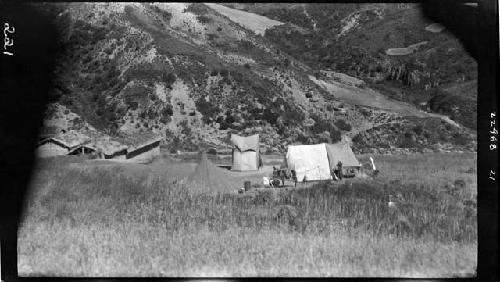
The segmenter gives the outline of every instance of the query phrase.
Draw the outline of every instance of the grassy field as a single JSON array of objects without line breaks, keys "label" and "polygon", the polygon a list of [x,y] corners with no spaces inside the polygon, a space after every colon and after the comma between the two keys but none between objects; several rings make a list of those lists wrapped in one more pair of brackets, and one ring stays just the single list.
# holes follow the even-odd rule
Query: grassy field
[{"label": "grassy field", "polygon": [[[194,164],[163,162],[139,166],[84,163],[76,158],[63,158],[43,161],[34,179],[22,227],[19,233],[19,271],[21,276],[38,275],[86,276],[310,276],[449,277],[474,275],[477,261],[476,184],[476,154],[419,154],[406,156],[373,156],[380,173],[375,179],[364,177],[339,183],[322,183],[298,189],[270,189],[244,194],[209,195],[192,193],[174,175],[184,176],[194,169]],[[387,204],[388,194],[397,195],[397,210],[389,209]],[[361,162],[366,162],[369,156],[359,156]]]}]

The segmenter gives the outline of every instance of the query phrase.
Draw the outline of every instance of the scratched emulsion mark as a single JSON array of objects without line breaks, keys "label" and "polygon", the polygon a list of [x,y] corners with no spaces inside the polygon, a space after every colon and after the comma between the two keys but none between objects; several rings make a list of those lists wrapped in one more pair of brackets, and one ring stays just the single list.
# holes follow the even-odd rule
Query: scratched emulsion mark
[{"label": "scratched emulsion mark", "polygon": [[12,34],[15,32],[15,28],[13,27],[14,26],[10,27],[9,23],[4,23],[4,49],[3,54],[12,56],[13,54],[12,52],[8,51],[8,47],[9,47],[13,46],[14,42],[12,38],[9,38],[8,34]]}]

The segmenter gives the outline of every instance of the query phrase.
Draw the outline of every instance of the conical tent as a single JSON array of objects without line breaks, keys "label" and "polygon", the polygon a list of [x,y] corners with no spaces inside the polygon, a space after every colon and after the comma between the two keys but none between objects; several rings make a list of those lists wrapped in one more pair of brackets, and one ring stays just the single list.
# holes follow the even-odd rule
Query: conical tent
[{"label": "conical tent", "polygon": [[236,191],[241,184],[231,175],[229,171],[218,167],[208,160],[207,155],[204,151],[201,155],[200,161],[192,174],[189,175],[186,182],[189,187],[195,191],[203,193],[225,193],[232,192]]}]

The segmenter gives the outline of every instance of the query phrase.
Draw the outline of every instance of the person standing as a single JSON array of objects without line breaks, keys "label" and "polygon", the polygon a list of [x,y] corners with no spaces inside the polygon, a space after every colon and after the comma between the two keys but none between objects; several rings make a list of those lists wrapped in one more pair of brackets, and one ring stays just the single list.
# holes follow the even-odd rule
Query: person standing
[{"label": "person standing", "polygon": [[337,164],[338,177],[341,181],[343,177],[343,173],[342,169],[343,165],[341,161],[340,160]]},{"label": "person standing", "polygon": [[297,183],[297,177],[296,172],[295,170],[291,170],[292,179],[293,179],[295,187],[296,187]]}]

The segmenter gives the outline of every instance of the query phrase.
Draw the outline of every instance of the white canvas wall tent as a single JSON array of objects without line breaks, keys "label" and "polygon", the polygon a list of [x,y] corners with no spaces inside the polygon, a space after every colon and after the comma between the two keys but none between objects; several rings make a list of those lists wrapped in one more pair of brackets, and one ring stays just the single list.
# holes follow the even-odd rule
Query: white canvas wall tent
[{"label": "white canvas wall tent", "polygon": [[325,144],[318,144],[316,145],[293,145],[289,146],[286,156],[286,161],[288,169],[295,170],[298,183],[305,181],[329,180],[333,178],[330,173],[330,167]]},{"label": "white canvas wall tent", "polygon": [[240,136],[235,134],[231,134],[230,140],[233,145],[232,156],[232,165],[231,170],[241,171],[245,171],[258,170],[260,161],[259,139],[259,135],[257,134],[251,136],[245,137]]},{"label": "white canvas wall tent", "polygon": [[328,180],[332,179],[331,171],[335,169],[339,161],[343,164],[343,170],[351,168],[359,168],[361,165],[352,151],[348,143],[327,144],[325,143],[313,145],[293,145],[289,146],[286,156],[286,162],[288,169],[296,171],[297,181],[299,182],[303,182],[305,177],[306,181]]}]

